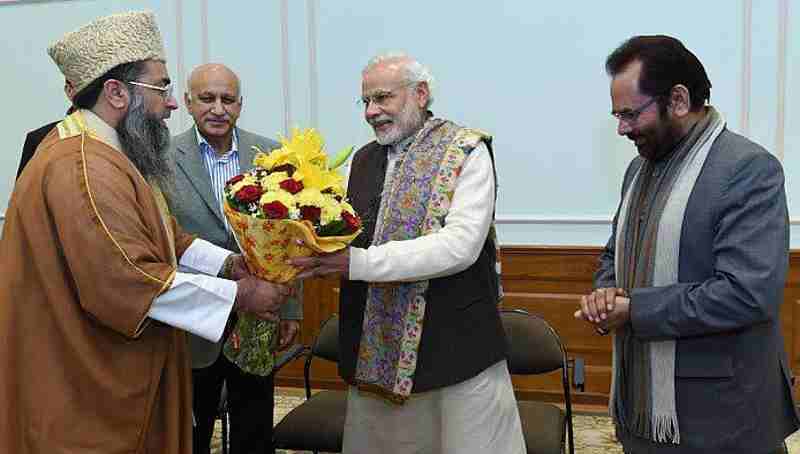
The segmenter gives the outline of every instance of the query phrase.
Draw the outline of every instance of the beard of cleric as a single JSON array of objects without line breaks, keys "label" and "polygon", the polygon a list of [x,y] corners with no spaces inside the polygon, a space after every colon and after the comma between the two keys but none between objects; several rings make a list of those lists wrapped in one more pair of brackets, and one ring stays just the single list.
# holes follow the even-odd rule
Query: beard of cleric
[{"label": "beard of cleric", "polygon": [[173,171],[166,152],[170,141],[170,135],[169,130],[156,115],[147,111],[144,96],[135,89],[131,91],[131,103],[128,111],[116,128],[123,151],[146,180],[162,185],[170,181]]}]

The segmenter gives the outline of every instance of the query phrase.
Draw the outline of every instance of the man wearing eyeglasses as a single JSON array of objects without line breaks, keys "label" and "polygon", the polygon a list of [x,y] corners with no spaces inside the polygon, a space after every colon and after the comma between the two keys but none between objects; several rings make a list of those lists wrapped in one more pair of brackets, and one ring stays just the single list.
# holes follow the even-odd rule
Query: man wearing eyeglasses
[{"label": "man wearing eyeglasses", "polygon": [[165,154],[170,136],[165,121],[177,106],[172,93],[160,34],[153,13],[134,12],[102,17],[59,39],[47,51],[66,78],[74,84],[76,110],[47,135],[16,184],[10,200],[0,246],[0,414],[0,453],[61,453],[74,452],[191,454],[192,417],[189,358],[184,330],[215,341],[221,337],[232,310],[244,311],[273,321],[292,289],[249,276],[241,256],[183,232],[169,213],[160,188],[169,184],[172,174]]},{"label": "man wearing eyeglasses", "polygon": [[[176,163],[176,173],[167,198],[172,213],[185,230],[221,247],[238,252],[238,247],[222,210],[224,184],[229,179],[251,168],[256,146],[267,152],[279,146],[275,141],[238,128],[236,124],[241,112],[243,100],[238,76],[224,65],[212,63],[196,67],[189,76],[184,101],[194,120],[194,126],[172,139],[169,154]],[[222,388],[225,382],[230,420],[230,454],[271,453],[274,397],[274,374],[261,372],[271,369],[271,351],[253,355],[246,346],[253,344],[244,339],[240,342],[241,348],[234,348],[232,341],[223,348],[226,338],[214,342],[189,334],[189,345],[192,357],[193,405],[196,424],[193,430],[194,454],[210,453],[210,444]],[[285,349],[293,342],[299,330],[302,309],[295,298],[290,298],[281,310],[276,350]],[[268,362],[256,365],[248,363],[248,358]]]},{"label": "man wearing eyeglasses", "polygon": [[762,147],[727,129],[724,116],[709,104],[711,83],[700,60],[677,40],[666,36],[637,36],[625,42],[606,59],[606,69],[611,78],[612,113],[618,120],[617,132],[632,141],[640,154],[630,163],[622,185],[622,198],[594,282],[595,290],[583,298],[575,317],[589,322],[600,334],[614,332],[614,365],[610,409],[626,454],[648,453],[786,453],[783,440],[798,428],[799,419],[793,404],[790,376],[781,330],[780,313],[788,263],[789,233],[783,171],[780,162]]},{"label": "man wearing eyeglasses", "polygon": [[526,452],[520,420],[506,360],[507,347],[498,309],[500,291],[493,220],[496,195],[494,167],[490,135],[434,116],[429,109],[433,100],[431,71],[408,56],[388,54],[373,58],[362,72],[362,98],[365,119],[377,137],[353,156],[347,196],[363,220],[364,230],[345,252],[292,260],[305,269],[300,278],[341,273],[339,374],[350,384],[343,444],[344,453],[495,453],[518,454]]}]

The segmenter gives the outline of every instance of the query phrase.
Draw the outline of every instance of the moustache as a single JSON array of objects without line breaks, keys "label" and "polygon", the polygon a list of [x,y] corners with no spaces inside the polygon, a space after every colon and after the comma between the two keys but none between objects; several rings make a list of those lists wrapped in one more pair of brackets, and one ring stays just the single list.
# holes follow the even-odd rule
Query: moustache
[{"label": "moustache", "polygon": [[373,126],[375,126],[381,123],[394,121],[392,117],[386,114],[385,114],[380,115],[380,116],[368,119],[368,123]]}]

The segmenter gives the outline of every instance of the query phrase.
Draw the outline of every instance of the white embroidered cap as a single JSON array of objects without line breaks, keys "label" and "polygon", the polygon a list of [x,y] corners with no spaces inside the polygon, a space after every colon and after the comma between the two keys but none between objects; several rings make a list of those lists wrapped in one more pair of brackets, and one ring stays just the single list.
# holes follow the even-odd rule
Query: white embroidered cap
[{"label": "white embroidered cap", "polygon": [[118,65],[144,60],[156,60],[165,61],[165,52],[162,38],[153,13],[149,11],[123,13],[102,17],[74,31],[68,33],[48,47],[48,53],[67,80],[71,82],[77,94],[95,80]]}]

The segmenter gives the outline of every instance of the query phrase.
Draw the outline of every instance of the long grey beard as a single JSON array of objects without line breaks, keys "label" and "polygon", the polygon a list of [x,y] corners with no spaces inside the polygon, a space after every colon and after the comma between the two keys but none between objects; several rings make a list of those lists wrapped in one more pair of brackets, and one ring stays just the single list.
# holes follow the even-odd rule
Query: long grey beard
[{"label": "long grey beard", "polygon": [[166,152],[170,141],[169,130],[158,118],[147,112],[142,95],[132,90],[131,105],[128,112],[116,128],[123,151],[146,180],[157,183],[163,186],[171,180],[173,173],[173,168]]}]

